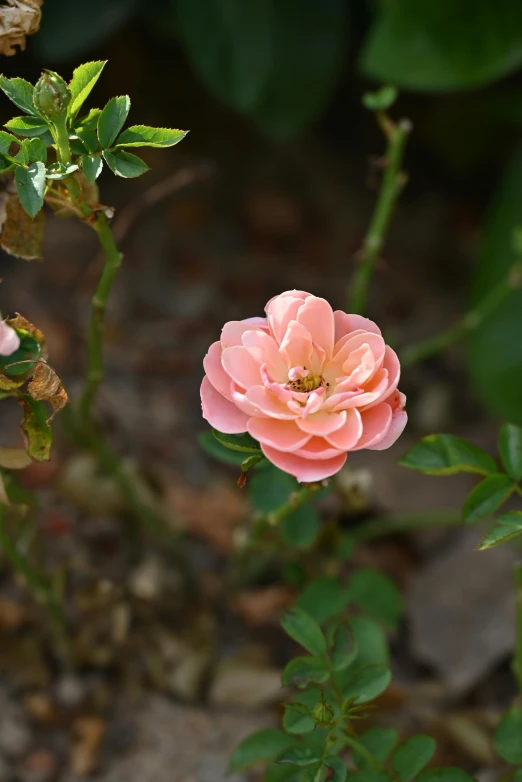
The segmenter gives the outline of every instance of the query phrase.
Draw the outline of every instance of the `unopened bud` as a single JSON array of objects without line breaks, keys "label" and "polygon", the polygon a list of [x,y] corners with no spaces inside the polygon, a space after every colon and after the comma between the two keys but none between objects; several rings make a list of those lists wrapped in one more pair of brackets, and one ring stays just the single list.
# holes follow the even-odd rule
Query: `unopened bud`
[{"label": "unopened bud", "polygon": [[329,725],[332,719],[334,714],[333,710],[330,705],[325,702],[319,702],[314,708],[312,712],[312,716],[315,722],[320,726],[325,726]]},{"label": "unopened bud", "polygon": [[34,105],[37,111],[48,120],[56,120],[64,115],[71,100],[71,92],[66,82],[57,73],[50,71],[45,71],[40,78],[35,86],[33,98]]}]

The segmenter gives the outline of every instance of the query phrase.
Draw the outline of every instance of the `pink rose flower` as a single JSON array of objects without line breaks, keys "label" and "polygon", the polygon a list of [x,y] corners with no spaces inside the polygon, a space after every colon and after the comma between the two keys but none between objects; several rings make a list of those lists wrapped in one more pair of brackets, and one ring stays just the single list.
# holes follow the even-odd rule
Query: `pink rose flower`
[{"label": "pink rose flower", "polygon": [[286,291],[269,301],[266,307],[267,317],[228,322],[223,328],[220,341],[212,344],[203,362],[206,374],[201,385],[202,415],[218,431],[229,434],[248,433],[259,442],[266,458],[279,468],[303,482],[319,481],[333,475],[343,467],[348,452],[364,449],[382,450],[392,446],[406,426],[405,396],[397,390],[400,373],[399,361],[394,351],[385,344],[378,327],[366,318],[333,310],[327,301],[302,291]]},{"label": "pink rose flower", "polygon": [[0,355],[4,356],[8,356],[15,352],[20,347],[20,339],[16,331],[11,327],[7,325],[4,321],[0,320]]}]

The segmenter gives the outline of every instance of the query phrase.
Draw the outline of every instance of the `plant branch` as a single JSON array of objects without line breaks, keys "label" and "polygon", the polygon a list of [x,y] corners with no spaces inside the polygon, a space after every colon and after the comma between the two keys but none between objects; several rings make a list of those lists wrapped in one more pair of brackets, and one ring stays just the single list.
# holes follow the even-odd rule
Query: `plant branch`
[{"label": "plant branch", "polygon": [[50,585],[32,566],[27,558],[18,548],[8,533],[5,524],[5,506],[0,504],[0,548],[8,559],[15,570],[22,575],[28,588],[38,604],[43,605],[48,614],[50,631],[54,637],[57,651],[62,659],[67,660],[70,642],[68,634],[66,621],[62,606],[56,598]]},{"label": "plant branch", "polygon": [[488,317],[492,314],[511,292],[522,286],[522,263],[519,262],[510,268],[509,272],[482,300],[477,306],[469,311],[461,320],[442,332],[426,340],[405,348],[400,354],[401,366],[406,367],[437,354],[459,341],[480,327]]},{"label": "plant branch", "polygon": [[518,565],[515,569],[516,599],[516,630],[515,653],[513,663],[513,670],[517,681],[520,694],[522,695],[522,566]]},{"label": "plant branch", "polygon": [[362,257],[353,277],[350,301],[348,311],[354,313],[362,313],[365,309],[371,281],[377,260],[384,244],[386,234],[395,204],[406,181],[405,176],[401,171],[407,137],[412,127],[409,120],[403,119],[395,124],[384,113],[378,112],[378,120],[388,140],[385,156],[386,166],[382,179],[380,190],[370,226],[363,243]]},{"label": "plant branch", "polygon": [[87,360],[87,374],[81,398],[79,404],[79,413],[84,424],[89,424],[92,416],[92,408],[100,385],[103,378],[103,343],[106,307],[116,276],[122,260],[122,255],[117,247],[108,221],[104,214],[99,213],[92,225],[97,235],[104,253],[105,261],[103,271],[92,299],[90,319],[88,329]]},{"label": "plant branch", "polygon": [[422,511],[416,513],[374,519],[355,528],[349,534],[355,543],[366,542],[390,535],[440,526],[459,526],[463,524],[460,513],[449,510],[428,512]]}]

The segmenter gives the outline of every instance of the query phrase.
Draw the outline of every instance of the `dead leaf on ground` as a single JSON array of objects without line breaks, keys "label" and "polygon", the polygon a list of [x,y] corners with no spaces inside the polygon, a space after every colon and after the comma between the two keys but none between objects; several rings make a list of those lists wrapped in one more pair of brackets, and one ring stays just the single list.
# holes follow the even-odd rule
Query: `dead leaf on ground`
[{"label": "dead leaf on ground", "polygon": [[0,245],[5,251],[14,256],[27,260],[42,260],[42,251],[41,246],[43,237],[44,219],[43,211],[39,212],[34,219],[30,218],[23,208],[17,196],[2,194],[1,212],[5,212],[2,231],[0,237]]},{"label": "dead leaf on ground", "polygon": [[90,774],[95,768],[97,764],[98,756],[105,729],[105,722],[97,717],[84,717],[77,720],[74,724],[74,730],[76,739],[71,749],[70,760],[70,766],[73,773],[79,776],[84,776]]},{"label": "dead leaf on ground", "polygon": [[231,608],[237,614],[248,624],[252,626],[259,626],[269,623],[277,624],[282,611],[289,608],[295,596],[293,592],[288,587],[281,585],[274,585],[265,588],[248,590],[240,593],[231,601]]},{"label": "dead leaf on ground", "polygon": [[38,30],[41,19],[41,6],[44,0],[6,0],[7,4],[0,7],[0,54],[11,56],[17,53],[15,46],[25,51],[26,43],[25,36],[34,34]]},{"label": "dead leaf on ground", "polygon": [[188,533],[206,541],[217,550],[228,553],[234,550],[234,529],[248,517],[250,512],[247,498],[227,483],[214,483],[203,490],[186,485],[170,473],[165,476],[165,503],[168,510],[173,510]]},{"label": "dead leaf on ground", "polygon": [[68,397],[61,380],[53,368],[46,363],[40,362],[36,367],[32,379],[28,385],[27,390],[35,401],[46,401],[51,405],[53,412],[49,419],[49,421],[68,403]]}]

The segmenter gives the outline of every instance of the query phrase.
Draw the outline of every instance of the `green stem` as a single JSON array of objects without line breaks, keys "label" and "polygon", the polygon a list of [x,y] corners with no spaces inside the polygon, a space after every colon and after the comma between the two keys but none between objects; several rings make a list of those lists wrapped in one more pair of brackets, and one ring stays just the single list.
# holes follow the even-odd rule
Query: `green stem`
[{"label": "green stem", "polygon": [[350,537],[357,543],[366,542],[386,536],[415,530],[441,526],[459,526],[463,523],[460,513],[450,510],[429,512],[421,511],[417,513],[375,519],[360,525],[349,533]]},{"label": "green stem", "polygon": [[92,408],[100,385],[103,378],[103,342],[107,301],[111,292],[117,273],[121,265],[122,255],[118,249],[110,226],[104,214],[98,214],[93,224],[93,228],[97,235],[105,257],[105,265],[92,300],[88,332],[87,359],[87,374],[82,395],[79,404],[79,412],[84,424],[90,424],[92,416]]},{"label": "green stem", "polygon": [[54,130],[53,134],[56,145],[58,161],[65,166],[70,164],[72,160],[67,125],[66,114],[58,119],[54,120],[53,125]]},{"label": "green stem", "polygon": [[401,171],[407,137],[411,129],[411,123],[407,120],[400,120],[396,125],[383,115],[379,119],[388,139],[388,143],[385,155],[387,165],[385,169],[379,194],[368,232],[364,240],[361,261],[355,272],[352,283],[352,289],[348,311],[354,313],[362,313],[365,309],[371,281],[377,260],[384,244],[386,234],[395,204],[405,183],[405,178]]},{"label": "green stem", "polygon": [[406,367],[437,354],[459,341],[480,327],[483,323],[498,307],[513,290],[521,287],[522,277],[522,263],[518,263],[510,269],[509,274],[498,283],[482,300],[476,307],[472,309],[459,321],[439,334],[415,345],[405,348],[400,354],[401,366]]},{"label": "green stem", "polygon": [[517,681],[520,694],[522,694],[522,565],[518,565],[515,569],[516,599],[516,634],[515,653],[513,663],[513,669]]},{"label": "green stem", "polygon": [[70,641],[67,629],[67,624],[62,606],[56,598],[50,585],[32,566],[28,560],[18,548],[8,533],[5,524],[5,506],[0,505],[0,548],[8,559],[15,570],[22,575],[29,589],[37,603],[44,606],[49,619],[49,626],[55,640],[56,651],[65,663],[68,658]]},{"label": "green stem", "polygon": [[370,751],[354,738],[345,732],[343,735],[343,740],[355,751],[368,762],[371,767],[376,770],[385,771],[385,766],[375,758]]}]

